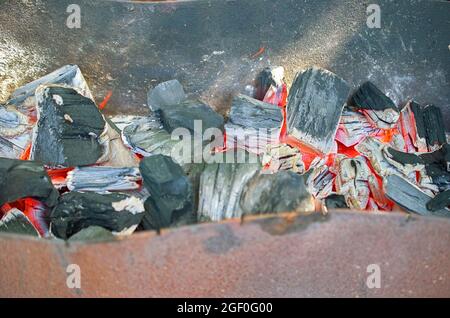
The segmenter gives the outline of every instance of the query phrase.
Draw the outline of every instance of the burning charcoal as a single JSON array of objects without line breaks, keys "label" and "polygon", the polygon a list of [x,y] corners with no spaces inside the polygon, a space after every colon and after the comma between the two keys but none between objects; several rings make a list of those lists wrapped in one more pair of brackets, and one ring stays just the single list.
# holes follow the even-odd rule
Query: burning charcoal
[{"label": "burning charcoal", "polygon": [[330,170],[328,166],[324,165],[319,165],[316,167],[312,168],[307,180],[308,191],[313,194],[315,198],[321,199],[329,196],[333,190],[333,185],[335,178],[334,174]]},{"label": "burning charcoal", "polygon": [[433,212],[446,208],[450,206],[450,190],[445,190],[447,191],[442,192],[437,195],[432,199],[428,201],[426,206],[429,210]]},{"label": "burning charcoal", "polygon": [[346,82],[334,74],[328,71],[314,67],[300,73],[296,76],[289,95],[287,107],[287,122],[288,134],[311,146],[323,153],[329,153],[333,146],[334,140],[340,117],[350,89]]},{"label": "burning charcoal", "polygon": [[143,159],[140,164],[140,169],[145,187],[150,191],[150,196],[145,203],[146,212],[142,223],[143,229],[158,229],[180,224],[192,223],[195,219],[193,208],[194,202],[192,185],[181,167],[173,161],[170,157],[161,155],[155,155]]},{"label": "burning charcoal", "polygon": [[276,144],[272,145],[270,144],[266,146],[266,151],[262,160],[263,165],[270,171],[275,172],[282,170],[288,170],[300,174],[304,173],[306,169],[303,161],[301,152],[297,149],[284,144]]},{"label": "burning charcoal", "polygon": [[86,228],[81,230],[77,233],[72,236],[67,240],[70,242],[81,241],[86,242],[90,242],[109,241],[113,240],[115,237],[110,231],[102,227],[98,226],[90,226]]},{"label": "burning charcoal", "polygon": [[333,194],[325,198],[325,206],[327,210],[328,211],[336,209],[349,209],[348,205],[347,205],[345,197],[342,195]]},{"label": "burning charcoal", "polygon": [[182,84],[177,80],[172,80],[158,84],[155,88],[149,90],[147,103],[150,108],[153,112],[157,111],[164,107],[169,106],[176,105],[182,103],[186,99],[186,95],[183,88]]},{"label": "burning charcoal", "polygon": [[225,124],[225,128],[227,137],[227,147],[231,149],[235,147],[259,154],[265,152],[267,144],[274,144],[278,142],[281,124],[283,119],[281,110],[277,106],[262,102],[252,98],[240,94],[234,98],[232,104],[229,116],[229,121]]},{"label": "burning charcoal", "polygon": [[55,205],[58,198],[59,194],[52,184],[48,175],[43,166],[38,163],[31,161],[24,161],[12,159],[0,158],[0,206],[6,203],[10,203],[23,198],[32,197],[40,200],[48,206],[51,207]]},{"label": "burning charcoal", "polygon": [[337,173],[335,185],[336,185],[336,192],[339,194],[344,195],[348,206],[354,209],[362,210],[366,208],[369,201],[370,192],[369,183],[369,177],[371,174],[370,169],[363,157],[348,158],[341,156],[336,159],[335,163],[336,167],[334,168]]},{"label": "burning charcoal", "polygon": [[42,85],[55,84],[65,85],[76,88],[79,93],[89,99],[94,99],[81,71],[77,65],[66,65],[43,77],[30,83],[29,83],[13,92],[8,103],[17,106],[20,110],[29,111],[31,107],[33,110],[36,104],[35,99],[35,93],[38,87]]},{"label": "burning charcoal", "polygon": [[141,178],[138,168],[120,168],[97,166],[92,166],[90,167],[78,167],[71,171],[67,175],[67,186],[70,191],[92,192],[103,193],[109,191],[126,191],[140,188],[138,182]]},{"label": "burning charcoal", "polygon": [[356,145],[369,135],[373,135],[377,133],[380,129],[375,128],[371,125],[363,114],[349,110],[348,108],[344,108],[344,110],[341,116],[340,121],[339,127],[336,134],[335,139],[340,142],[347,147],[350,147]]},{"label": "burning charcoal", "polygon": [[400,125],[404,139],[407,141],[408,152],[415,152],[413,151],[424,152],[433,151],[437,149],[446,142],[445,127],[440,109],[432,105],[427,106],[424,108],[414,101],[409,101],[405,107],[401,110]]},{"label": "burning charcoal", "polygon": [[396,203],[410,212],[419,214],[425,216],[433,216],[450,217],[450,209],[440,209],[436,211],[432,211],[427,208],[427,204],[432,198],[419,189],[419,188],[405,179],[397,175],[392,175],[384,178],[384,189],[387,196]]},{"label": "burning charcoal", "polygon": [[33,134],[33,141],[32,145],[31,158],[42,162],[47,165],[68,167],[94,164],[102,155],[103,150],[98,138],[105,131],[105,121],[94,102],[91,100],[79,94],[72,88],[53,86],[44,87],[39,88],[36,94],[38,101],[38,121]]},{"label": "burning charcoal", "polygon": [[390,129],[394,127],[399,117],[399,112],[397,107],[391,99],[384,94],[371,82],[365,82],[354,92],[350,99],[350,105],[362,110],[370,122],[376,127],[384,129]]},{"label": "burning charcoal", "polygon": [[240,151],[234,152],[229,150],[224,156],[243,156],[242,160],[236,160],[217,163],[207,165],[201,175],[200,180],[198,219],[201,221],[219,221],[225,219],[241,217],[243,212],[239,204],[239,201],[245,185],[256,172],[261,169],[261,164],[255,160],[250,154]]},{"label": "burning charcoal", "polygon": [[12,209],[7,212],[5,216],[0,220],[0,232],[7,233],[36,236],[37,237],[41,237],[38,231],[30,221],[24,213],[17,209]]},{"label": "burning charcoal", "polygon": [[[199,101],[188,100],[181,103],[165,107],[161,111],[161,120],[164,127],[171,134],[176,128],[187,128],[192,134],[197,135],[203,134],[208,128],[216,128],[223,131],[224,121],[223,117],[207,105]],[[195,121],[200,121],[200,126],[196,128]]]},{"label": "burning charcoal", "polygon": [[315,207],[314,200],[310,193],[306,189],[304,177],[295,173],[287,171],[281,171],[274,174],[269,174],[262,172],[258,172],[248,181],[243,190],[240,200],[240,205],[244,214],[260,214],[286,212],[313,212]]},{"label": "burning charcoal", "polygon": [[287,88],[284,82],[284,68],[280,66],[276,67],[266,68],[259,74],[255,82],[256,86],[254,98],[258,100],[263,101],[275,105],[282,106],[284,107],[286,102]]},{"label": "burning charcoal", "polygon": [[142,200],[132,196],[117,193],[111,194],[104,194],[73,192],[69,192],[61,196],[57,205],[51,213],[51,231],[57,238],[67,239],[81,230],[90,226],[100,226],[113,232],[114,234],[123,235],[131,234],[136,228],[141,221],[144,215],[144,206]]}]

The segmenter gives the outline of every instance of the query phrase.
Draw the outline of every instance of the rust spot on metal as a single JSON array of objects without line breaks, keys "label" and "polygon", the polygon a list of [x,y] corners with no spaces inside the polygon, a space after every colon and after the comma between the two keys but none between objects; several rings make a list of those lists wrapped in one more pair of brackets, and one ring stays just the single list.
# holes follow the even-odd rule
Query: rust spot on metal
[{"label": "rust spot on metal", "polygon": [[296,213],[288,214],[281,218],[274,218],[262,219],[258,221],[263,231],[264,231],[272,235],[284,235],[304,230],[308,228],[310,224],[316,223],[320,223],[330,220],[330,215],[328,214],[324,215],[316,212],[308,214],[298,214]]}]

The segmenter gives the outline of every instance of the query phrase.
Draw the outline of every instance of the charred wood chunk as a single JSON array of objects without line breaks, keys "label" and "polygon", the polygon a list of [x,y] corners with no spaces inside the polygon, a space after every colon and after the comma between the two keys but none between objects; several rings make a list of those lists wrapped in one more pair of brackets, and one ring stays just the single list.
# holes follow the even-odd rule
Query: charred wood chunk
[{"label": "charred wood chunk", "polygon": [[192,223],[195,221],[193,193],[192,185],[189,179],[181,167],[173,161],[170,157],[162,155],[155,155],[143,159],[140,164],[140,169],[144,184],[151,196],[146,200],[145,204],[146,212],[142,223],[143,229],[157,229],[164,228],[175,225]]},{"label": "charred wood chunk", "polygon": [[190,100],[181,103],[165,107],[161,109],[161,118],[164,128],[171,134],[176,128],[186,128],[194,135],[202,135],[209,128],[216,128],[223,132],[224,120],[222,116],[214,111],[212,108],[200,101]]},{"label": "charred wood chunk", "polygon": [[398,109],[394,102],[380,90],[372,83],[368,81],[362,84],[353,94],[350,99],[350,105],[355,106],[361,109],[373,110],[378,111],[382,111],[389,108],[394,110],[398,112]]},{"label": "charred wood chunk", "polygon": [[407,211],[425,216],[433,216],[450,217],[450,210],[445,208],[432,211],[427,208],[427,204],[432,198],[421,190],[416,186],[400,176],[394,175],[390,175],[383,179],[385,193],[389,198],[400,206],[407,210]]},{"label": "charred wood chunk", "polygon": [[148,105],[153,112],[157,111],[167,106],[176,105],[181,103],[186,99],[186,95],[183,88],[182,84],[177,80],[171,80],[159,84],[148,92],[148,96],[147,101]]},{"label": "charred wood chunk", "polygon": [[68,241],[72,242],[77,241],[93,242],[110,241],[114,239],[115,237],[112,233],[112,232],[102,227],[98,226],[90,226],[86,228],[81,230],[77,233],[70,237]]},{"label": "charred wood chunk", "polygon": [[66,167],[88,165],[96,163],[98,159],[102,156],[102,147],[99,141],[99,136],[101,136],[105,129],[105,121],[102,115],[93,101],[81,95],[75,90],[71,88],[54,86],[44,86],[37,92],[38,104],[38,120],[33,135],[32,151],[31,154],[32,159],[40,161],[49,166],[62,166]]},{"label": "charred wood chunk", "polygon": [[375,126],[384,129],[389,129],[394,127],[399,118],[399,110],[392,100],[382,92],[371,82],[364,82],[351,96],[349,104],[354,107],[363,111],[363,112],[371,123]]},{"label": "charred wood chunk", "polygon": [[231,148],[236,147],[257,153],[262,153],[268,144],[277,144],[283,119],[281,109],[277,106],[262,102],[244,95],[240,94],[233,99],[228,121],[225,126],[227,137],[227,146]]},{"label": "charred wood chunk", "polygon": [[434,151],[446,142],[445,127],[442,114],[440,109],[433,105],[429,105],[424,108],[423,113],[423,120],[425,128],[426,134],[426,139],[429,151]]},{"label": "charred wood chunk", "polygon": [[38,87],[42,85],[54,84],[65,85],[76,88],[82,95],[93,100],[93,96],[81,71],[77,65],[66,65],[42,77],[19,88],[12,93],[11,98],[8,103],[16,106],[20,109],[26,110],[28,108],[35,106],[35,94]]},{"label": "charred wood chunk", "polygon": [[21,210],[13,209],[8,211],[6,215],[0,220],[0,232],[16,234],[28,235],[32,236],[41,237],[38,231],[30,221],[25,214],[20,211]]},{"label": "charred wood chunk", "polygon": [[426,205],[429,210],[433,212],[446,208],[450,206],[450,190],[446,190],[446,191],[440,193],[434,197],[434,198],[427,202],[427,205]]},{"label": "charred wood chunk", "polygon": [[272,87],[276,89],[277,88],[283,85],[284,73],[284,68],[280,66],[275,67],[268,67],[263,69],[258,75],[255,81],[255,91],[254,98],[258,100],[264,100],[267,95],[268,90]]},{"label": "charred wood chunk", "polygon": [[287,123],[288,133],[303,142],[324,153],[331,151],[333,144],[340,117],[350,89],[345,81],[329,71],[313,67],[297,74],[291,89],[288,100],[287,109]]},{"label": "charred wood chunk", "polygon": [[109,194],[85,193],[77,192],[69,192],[61,196],[57,205],[53,210],[50,217],[51,223],[51,231],[57,238],[67,239],[81,230],[93,226],[99,226],[120,235],[125,234],[131,234],[136,228],[141,221],[144,215],[144,205],[142,201],[136,197],[119,193]]},{"label": "charred wood chunk", "polygon": [[329,210],[338,209],[349,209],[349,207],[346,202],[345,196],[341,195],[333,194],[325,198],[325,206],[329,212]]},{"label": "charred wood chunk", "polygon": [[67,186],[70,191],[95,192],[118,191],[124,191],[138,189],[139,187],[138,181],[140,181],[141,177],[138,168],[120,168],[100,166],[91,166],[89,167],[78,167],[68,173],[67,178]]},{"label": "charred wood chunk", "polygon": [[14,202],[19,199],[30,197],[36,198],[48,206],[51,207],[55,205],[59,195],[58,191],[55,189],[44,167],[39,163],[32,161],[24,161],[12,159],[0,158],[0,206],[6,203]]},{"label": "charred wood chunk", "polygon": [[247,183],[244,188],[240,201],[241,208],[244,214],[260,214],[286,212],[310,212],[314,211],[314,200],[311,194],[307,191],[305,183],[304,177],[293,172],[285,171],[281,171],[274,174],[269,174],[262,172],[256,173]]}]

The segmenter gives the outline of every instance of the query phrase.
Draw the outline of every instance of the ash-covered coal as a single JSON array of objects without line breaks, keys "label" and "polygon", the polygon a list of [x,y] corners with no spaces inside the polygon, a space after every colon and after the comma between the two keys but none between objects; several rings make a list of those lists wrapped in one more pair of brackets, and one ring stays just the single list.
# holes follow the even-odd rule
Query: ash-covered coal
[{"label": "ash-covered coal", "polygon": [[7,212],[7,213],[0,221],[0,232],[6,233],[26,235],[40,237],[38,230],[33,225],[25,214],[19,210],[14,208]]},{"label": "ash-covered coal", "polygon": [[187,97],[185,93],[184,88],[178,80],[171,80],[159,84],[148,92],[148,96],[147,103],[151,110],[154,112],[158,111],[165,107],[179,104],[183,102]]},{"label": "ash-covered coal", "polygon": [[34,130],[31,153],[31,159],[40,161],[47,165],[54,167],[60,166],[65,167],[79,166],[95,164],[103,153],[103,148],[100,142],[100,137],[105,130],[105,120],[96,105],[92,100],[81,95],[73,88],[58,86],[41,86],[37,92],[37,101],[38,121]]}]

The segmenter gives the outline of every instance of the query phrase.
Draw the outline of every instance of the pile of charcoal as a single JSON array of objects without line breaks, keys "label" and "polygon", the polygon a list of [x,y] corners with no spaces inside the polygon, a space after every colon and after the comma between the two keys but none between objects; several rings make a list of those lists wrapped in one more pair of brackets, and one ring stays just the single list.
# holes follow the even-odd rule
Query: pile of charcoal
[{"label": "pile of charcoal", "polygon": [[107,101],[97,105],[82,73],[76,65],[68,65],[16,90],[5,105],[0,105],[0,231],[71,240],[107,238],[131,234],[136,231],[153,230],[202,222],[223,220],[257,214],[289,212],[320,213],[339,208],[366,211],[403,211],[423,215],[450,216],[450,152],[440,109],[431,105],[424,107],[411,100],[401,109],[372,83],[364,83],[353,92],[345,81],[329,71],[313,67],[298,73],[288,93],[283,67],[268,68],[262,71],[253,83],[234,98],[229,112],[225,118],[199,99],[186,93],[179,81],[173,80],[159,84],[148,92],[149,114],[144,116],[125,115],[107,116],[101,112]]}]

